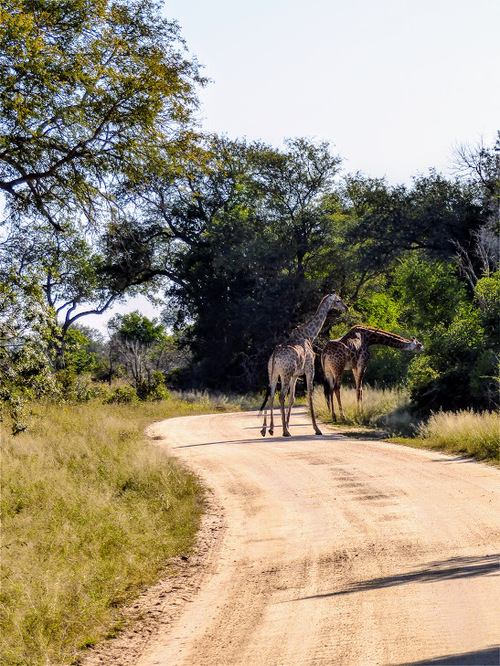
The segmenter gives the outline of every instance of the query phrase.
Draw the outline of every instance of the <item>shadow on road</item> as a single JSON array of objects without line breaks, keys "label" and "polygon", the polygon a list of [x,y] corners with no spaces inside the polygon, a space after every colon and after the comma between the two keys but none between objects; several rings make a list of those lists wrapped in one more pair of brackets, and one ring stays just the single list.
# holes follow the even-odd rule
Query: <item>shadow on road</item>
[{"label": "shadow on road", "polygon": [[345,437],[340,435],[316,435],[313,433],[305,435],[294,435],[289,438],[275,435],[250,439],[225,440],[209,442],[204,442],[193,444],[182,445],[180,446],[172,445],[172,449],[181,448],[179,449],[187,448],[200,447],[216,445],[232,445],[237,444],[246,445],[253,444],[274,443],[289,444],[292,442],[309,441],[312,439],[345,440]]},{"label": "shadow on road", "polygon": [[435,658],[429,660],[393,665],[390,666],[498,666],[500,663],[500,647],[493,647],[463,654],[457,654]]},{"label": "shadow on road", "polygon": [[[500,554],[488,555],[490,556],[472,557],[458,557],[440,562],[432,562],[424,568],[408,573],[368,580],[354,583],[347,588],[343,590],[304,597],[294,600],[297,601],[318,598],[334,597],[377,589],[381,589],[401,585],[415,583],[429,583],[447,580],[466,578],[500,573]],[[451,664],[453,662],[442,662]]]}]

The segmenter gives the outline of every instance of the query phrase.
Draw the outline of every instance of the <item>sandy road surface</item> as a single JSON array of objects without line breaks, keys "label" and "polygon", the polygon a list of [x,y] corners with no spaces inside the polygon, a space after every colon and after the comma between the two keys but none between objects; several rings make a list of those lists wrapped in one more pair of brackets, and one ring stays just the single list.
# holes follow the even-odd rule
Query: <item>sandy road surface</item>
[{"label": "sandy road surface", "polygon": [[500,472],[494,468],[431,452],[419,451],[381,442],[349,440],[331,433],[316,437],[302,408],[292,415],[292,439],[260,437],[260,420],[256,413],[225,414],[174,419],[153,426],[158,445],[165,446],[201,475],[225,509],[225,533],[213,558],[211,573],[171,627],[150,642],[136,666],[322,665],[433,664],[500,664],[498,645],[500,630]]}]

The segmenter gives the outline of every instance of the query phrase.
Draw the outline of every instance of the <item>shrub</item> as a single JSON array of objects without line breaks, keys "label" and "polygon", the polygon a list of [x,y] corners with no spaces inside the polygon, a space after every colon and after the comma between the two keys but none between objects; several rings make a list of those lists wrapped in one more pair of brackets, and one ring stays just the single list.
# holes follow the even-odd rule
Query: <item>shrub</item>
[{"label": "shrub", "polygon": [[155,371],[150,378],[142,380],[137,382],[137,395],[140,400],[159,400],[168,399],[169,394],[165,386],[165,379],[163,373],[159,371]]},{"label": "shrub", "polygon": [[138,400],[138,397],[136,391],[133,387],[127,386],[116,387],[104,400],[104,403],[107,404],[118,403],[116,404],[130,403]]}]

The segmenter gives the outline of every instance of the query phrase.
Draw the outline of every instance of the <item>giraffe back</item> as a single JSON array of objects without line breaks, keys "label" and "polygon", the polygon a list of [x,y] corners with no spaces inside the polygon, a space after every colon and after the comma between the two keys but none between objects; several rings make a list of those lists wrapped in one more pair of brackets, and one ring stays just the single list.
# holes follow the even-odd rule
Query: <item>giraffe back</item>
[{"label": "giraffe back", "polygon": [[373,327],[358,325],[351,328],[340,340],[346,344],[354,348],[361,349],[373,345],[383,345],[401,349],[410,348],[413,341],[404,338],[396,334]]},{"label": "giraffe back", "polygon": [[314,353],[310,341],[306,339],[299,342],[278,345],[274,350],[268,364],[269,377],[276,381],[280,377],[286,380],[305,373],[309,365],[314,363]]}]

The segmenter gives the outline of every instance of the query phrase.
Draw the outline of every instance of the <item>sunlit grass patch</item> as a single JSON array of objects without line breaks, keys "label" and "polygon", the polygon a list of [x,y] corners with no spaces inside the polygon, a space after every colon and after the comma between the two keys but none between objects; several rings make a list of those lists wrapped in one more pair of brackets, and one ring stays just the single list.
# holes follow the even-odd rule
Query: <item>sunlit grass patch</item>
[{"label": "sunlit grass patch", "polygon": [[424,445],[454,453],[464,454],[499,462],[500,426],[500,418],[498,413],[492,412],[477,413],[472,410],[464,410],[457,412],[439,412],[432,415],[427,422],[419,427],[417,437],[421,438]]},{"label": "sunlit grass patch", "polygon": [[[386,437],[390,437],[392,441],[409,445],[468,455],[481,459],[499,463],[500,424],[500,415],[495,412],[487,412],[477,413],[472,410],[465,410],[457,412],[441,412],[433,414],[428,420],[420,421],[411,413],[409,398],[405,391],[372,389],[364,388],[362,406],[358,411],[355,389],[342,388],[341,397],[345,418],[340,420],[336,401],[337,425],[358,426],[381,429]],[[318,417],[327,423],[333,422],[322,391],[315,389],[315,406]]]},{"label": "sunlit grass patch", "polygon": [[[340,419],[338,405],[335,397],[335,409],[338,425],[364,426],[384,429],[389,433],[410,433],[414,427],[414,420],[407,410],[409,403],[409,398],[405,391],[393,389],[376,389],[369,387],[364,388],[361,409],[357,406],[356,389],[343,387],[341,391],[341,399],[345,418]],[[333,421],[322,389],[316,388],[314,398],[318,417],[329,424]]]}]

